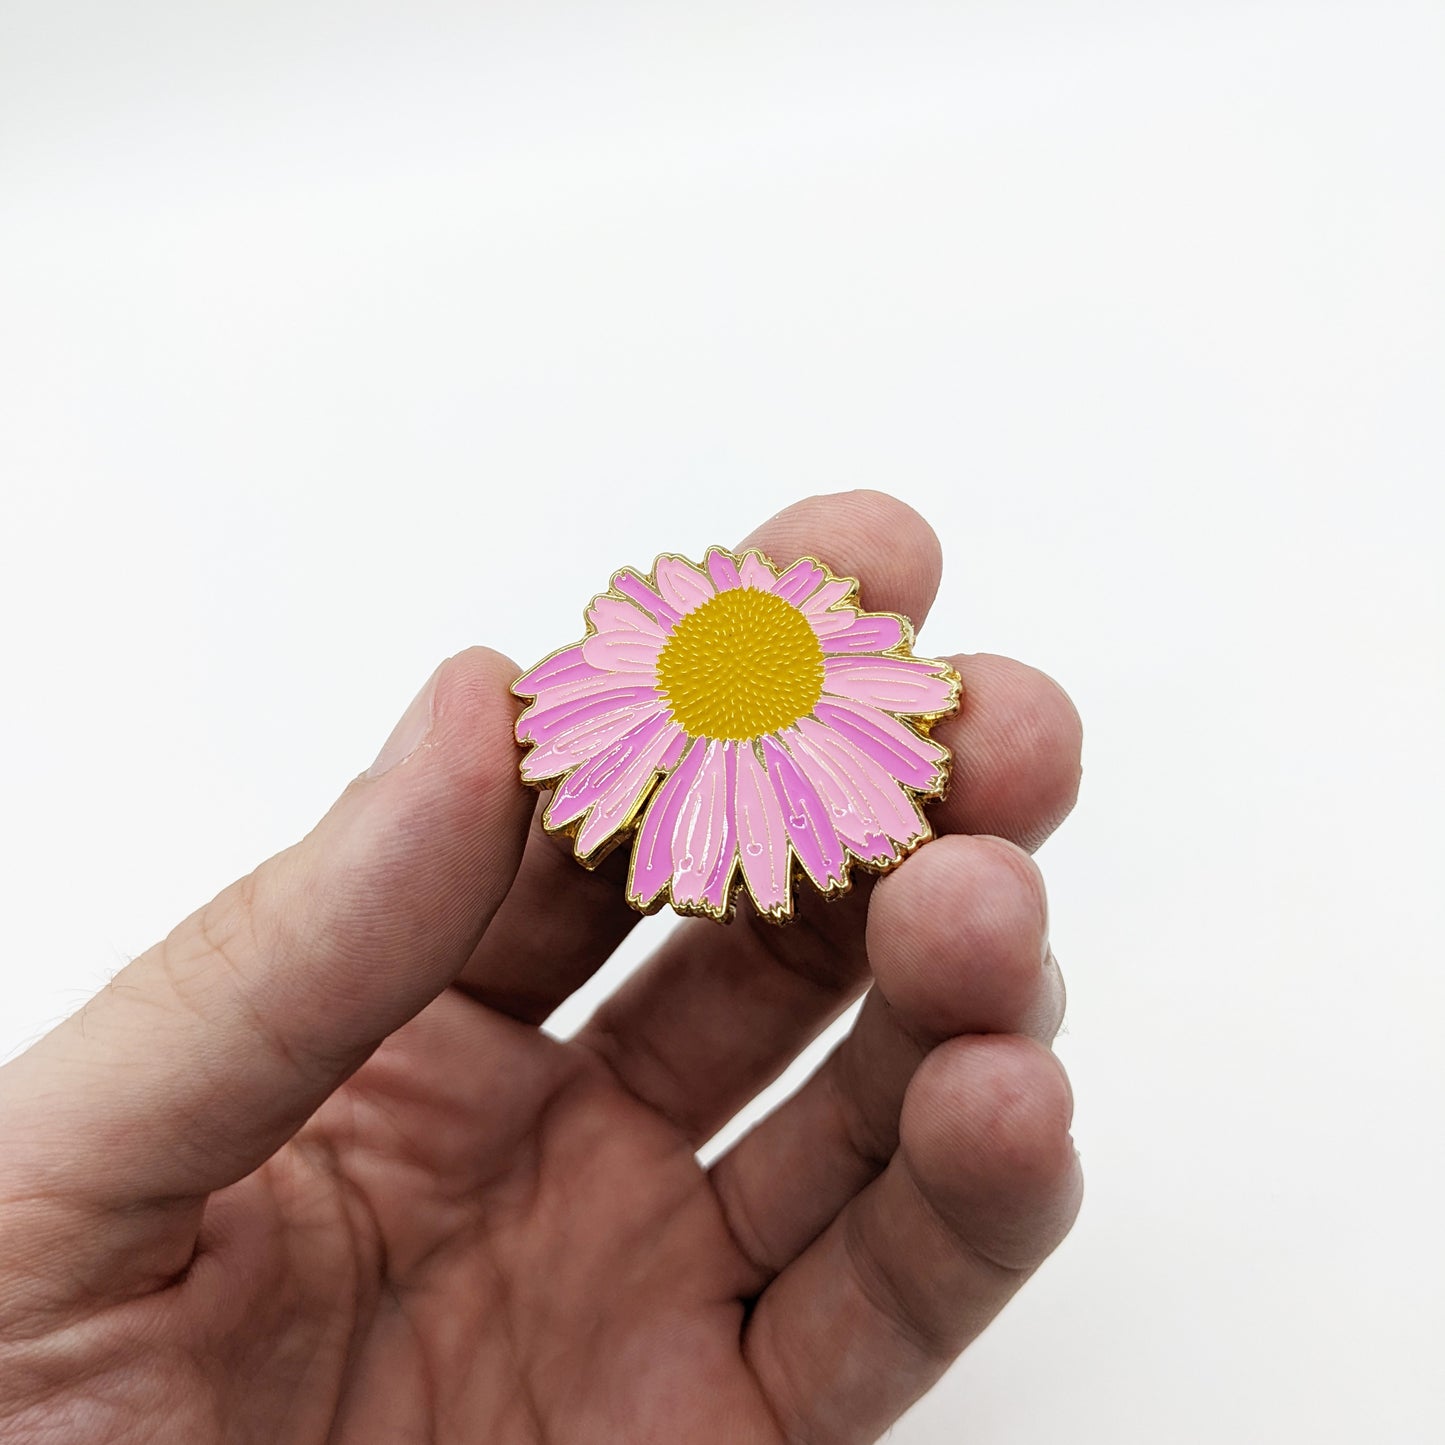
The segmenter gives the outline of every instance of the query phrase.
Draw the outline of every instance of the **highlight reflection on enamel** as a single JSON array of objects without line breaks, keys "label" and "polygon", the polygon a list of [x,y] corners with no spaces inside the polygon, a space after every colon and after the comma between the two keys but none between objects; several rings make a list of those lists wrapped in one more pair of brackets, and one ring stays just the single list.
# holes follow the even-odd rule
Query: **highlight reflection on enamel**
[{"label": "highlight reflection on enamel", "polygon": [[665,554],[647,577],[625,568],[587,610],[587,636],[547,658],[513,684],[513,693],[532,700],[517,722],[524,782],[555,789],[542,818],[547,831],[571,833],[576,857],[590,868],[635,831],[626,897],[643,912],[663,906],[725,920],[744,887],[761,915],[780,921],[792,915],[794,882],[805,879],[826,895],[847,890],[851,866],[889,869],[932,835],[920,806],[944,795],[951,757],[928,729],[958,707],[960,679],[946,662],[911,657],[912,629],[899,615],[861,612],[855,582],[806,557],[781,570],[755,550],[737,555],[714,546],[702,566]]}]

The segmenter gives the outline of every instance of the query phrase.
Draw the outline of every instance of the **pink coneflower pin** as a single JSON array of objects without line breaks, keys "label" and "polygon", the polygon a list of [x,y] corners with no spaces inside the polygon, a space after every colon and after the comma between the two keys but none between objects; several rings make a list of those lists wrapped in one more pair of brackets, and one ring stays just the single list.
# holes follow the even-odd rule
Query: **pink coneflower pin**
[{"label": "pink coneflower pin", "polygon": [[755,549],[739,555],[713,546],[700,567],[679,556],[662,555],[648,577],[624,568],[586,610],[587,635],[549,656],[514,683],[513,693],[533,700],[516,723],[525,783],[555,790],[542,816],[547,832],[571,834],[577,860],[592,868],[628,835],[634,836],[626,899],[644,913],[669,904],[678,912],[727,919],[744,887],[760,915],[780,922],[793,916],[793,884],[805,880],[827,896],[847,891],[853,865],[886,872],[932,836],[921,806],[944,796],[951,755],[928,731],[958,707],[960,678],[946,662],[912,657],[913,630],[905,617],[861,611],[857,582],[806,556],[781,570]]}]

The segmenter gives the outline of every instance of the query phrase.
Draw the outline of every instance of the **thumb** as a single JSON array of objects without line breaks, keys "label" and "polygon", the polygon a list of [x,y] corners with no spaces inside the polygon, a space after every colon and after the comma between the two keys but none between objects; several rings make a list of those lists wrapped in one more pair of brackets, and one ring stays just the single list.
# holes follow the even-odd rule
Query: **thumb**
[{"label": "thumb", "polygon": [[197,1197],[241,1178],[270,1156],[383,1039],[437,996],[459,972],[511,884],[526,836],[532,797],[520,782],[512,733],[514,706],[507,690],[518,669],[497,653],[475,648],[442,663],[408,710],[369,771],[355,779],[310,835],[232,885],[126,968],[87,1005],[0,1073],[0,1114],[27,1119],[25,1140],[6,1140],[12,1166],[21,1154],[47,1190],[108,1207]]}]

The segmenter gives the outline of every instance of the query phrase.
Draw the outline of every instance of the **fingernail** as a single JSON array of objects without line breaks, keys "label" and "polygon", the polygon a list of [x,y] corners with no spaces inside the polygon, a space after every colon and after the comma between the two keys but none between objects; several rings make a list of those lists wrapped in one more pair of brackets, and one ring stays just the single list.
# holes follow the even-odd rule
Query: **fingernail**
[{"label": "fingernail", "polygon": [[365,775],[370,779],[380,776],[412,755],[424,741],[431,728],[437,680],[441,669],[438,667],[403,714]]}]

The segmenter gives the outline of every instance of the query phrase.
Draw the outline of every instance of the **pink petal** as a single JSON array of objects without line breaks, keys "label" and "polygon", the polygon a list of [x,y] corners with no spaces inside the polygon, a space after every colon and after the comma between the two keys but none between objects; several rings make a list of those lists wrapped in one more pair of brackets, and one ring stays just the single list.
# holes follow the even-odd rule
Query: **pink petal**
[{"label": "pink petal", "polygon": [[806,559],[801,559],[787,568],[779,577],[772,590],[777,595],[797,606],[815,591],[824,580],[825,574],[822,569]]},{"label": "pink petal", "polygon": [[575,849],[577,856],[587,858],[617,833],[632,823],[657,775],[664,767],[664,758],[685,735],[678,724],[669,723],[651,745],[637,755],[607,794],[596,803],[577,835]]},{"label": "pink petal", "polygon": [[672,745],[680,728],[664,711],[637,725],[564,781],[555,792],[545,815],[549,826],[562,826],[588,814],[573,846],[578,857],[585,858],[630,821],[651,783],[661,758]]},{"label": "pink petal", "polygon": [[770,591],[776,580],[776,575],[756,551],[750,551],[744,555],[739,570],[742,587]]},{"label": "pink petal", "polygon": [[826,641],[830,636],[844,632],[853,626],[859,615],[856,608],[840,605],[826,610],[805,609],[805,613],[816,634],[826,647]]},{"label": "pink petal", "polygon": [[512,692],[519,696],[537,696],[546,688],[560,685],[572,680],[579,675],[589,675],[595,672],[583,659],[582,643],[578,642],[551,655],[521,677],[512,686]]},{"label": "pink petal", "polygon": [[792,755],[773,736],[763,736],[762,743],[768,777],[781,806],[788,836],[799,859],[812,880],[825,890],[844,881],[844,849],[832,822],[829,809]]},{"label": "pink petal", "polygon": [[786,825],[778,798],[751,744],[744,742],[738,748],[738,765],[734,813],[739,845],[739,856],[747,883],[761,913],[778,915],[787,911],[790,880],[790,852]]},{"label": "pink petal", "polygon": [[809,618],[822,639],[825,652],[880,652],[899,647],[905,640],[903,626],[898,618],[885,614],[863,614],[842,630],[829,630],[825,636],[817,617]]},{"label": "pink petal", "polygon": [[[540,683],[531,680],[540,669],[513,686],[513,692],[521,696],[532,696],[536,699],[517,719],[516,736],[520,742],[528,741],[534,723],[539,717],[586,700],[602,692],[625,685],[637,685],[645,680],[637,677],[617,674],[596,668],[582,659],[582,645],[578,644],[574,649],[567,650],[578,659],[562,669],[554,670]],[[529,681],[534,692],[522,687],[522,681]]]},{"label": "pink petal", "polygon": [[663,639],[638,632],[618,631],[597,634],[587,638],[583,644],[583,659],[596,668],[615,673],[640,673],[650,676],[654,675],[663,643]]},{"label": "pink petal", "polygon": [[659,761],[659,767],[668,771],[674,768],[681,758],[691,738],[679,725],[677,732]]},{"label": "pink petal", "polygon": [[812,617],[822,613],[833,606],[851,593],[855,585],[854,579],[841,579],[825,583],[803,602],[799,604],[804,613]]},{"label": "pink petal", "polygon": [[548,693],[524,713],[517,727],[518,741],[544,744],[619,706],[640,706],[659,701],[659,693],[650,685],[633,685],[634,679],[628,675],[602,674],[608,686],[595,686],[586,692],[554,702]]},{"label": "pink petal", "polygon": [[941,785],[947,750],[885,713],[873,708],[837,698],[824,698],[815,706],[814,716],[884,768],[896,779],[922,791],[932,791]]},{"label": "pink petal", "polygon": [[554,686],[550,684],[536,696],[534,703],[525,711],[519,721],[518,737],[523,737],[523,724],[540,713],[588,699],[601,692],[620,687],[649,684],[651,680],[634,675],[597,670],[584,663],[575,679]]},{"label": "pink petal", "polygon": [[707,743],[707,751],[696,782],[683,802],[673,835],[674,877],[672,893],[675,903],[695,907],[701,905],[720,915],[726,908],[736,859],[733,813],[736,773],[736,747],[730,742],[714,740]]},{"label": "pink petal", "polygon": [[886,657],[833,657],[825,658],[825,692],[895,713],[926,714],[947,710],[956,695],[951,679],[940,675],[935,666],[927,661]]},{"label": "pink petal", "polygon": [[670,716],[664,709],[640,721],[575,769],[556,789],[546,811],[546,822],[552,826],[563,826],[582,816],[598,798],[604,796],[636,755],[662,734]]},{"label": "pink petal", "polygon": [[596,598],[587,614],[587,618],[597,632],[624,631],[634,631],[663,638],[663,629],[652,617],[632,602],[605,595]]},{"label": "pink petal", "polygon": [[706,574],[681,558],[664,555],[658,562],[655,573],[659,590],[663,598],[681,617],[714,596],[716,590]]},{"label": "pink petal", "polygon": [[706,568],[719,592],[736,589],[743,586],[736,562],[720,548],[709,548],[705,558]]},{"label": "pink petal", "polygon": [[634,903],[645,908],[672,881],[675,865],[674,836],[679,816],[703,766],[708,746],[706,738],[694,738],[690,743],[680,764],[651,799],[641,825],[630,863],[628,897]]},{"label": "pink petal", "polygon": [[[878,829],[898,843],[907,844],[928,835],[928,828],[915,804],[904,792],[890,771],[840,735],[813,718],[803,718],[796,726],[816,755],[828,765],[832,776],[850,795],[859,825],[870,833]],[[835,813],[835,822],[843,833],[845,824]]]},{"label": "pink petal", "polygon": [[522,778],[528,782],[538,782],[587,765],[642,724],[666,713],[661,700],[654,695],[650,702],[618,705],[534,748],[523,761]]},{"label": "pink petal", "polygon": [[665,628],[671,628],[679,619],[679,614],[666,603],[655,589],[630,569],[624,569],[613,576],[612,587],[635,602],[658,621]]},{"label": "pink petal", "polygon": [[872,862],[880,862],[894,855],[894,846],[867,800],[866,790],[852,778],[848,770],[832,760],[795,729],[784,729],[779,736],[812,781],[829,812],[838,836],[858,858]]}]

